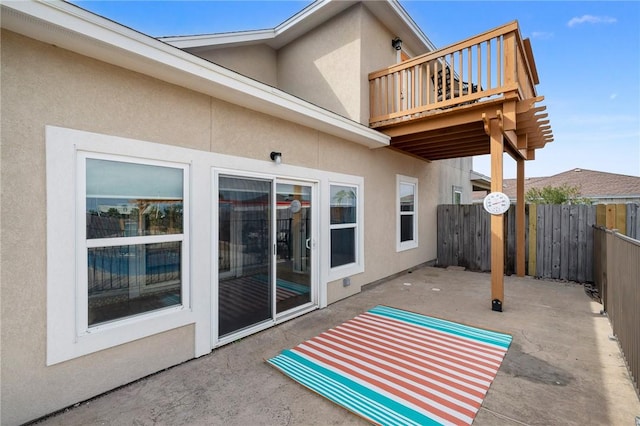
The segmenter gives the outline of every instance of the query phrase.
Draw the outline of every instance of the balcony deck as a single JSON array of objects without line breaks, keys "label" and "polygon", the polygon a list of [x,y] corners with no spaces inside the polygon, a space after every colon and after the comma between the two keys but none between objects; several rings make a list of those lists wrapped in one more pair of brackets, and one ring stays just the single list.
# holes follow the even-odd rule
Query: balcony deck
[{"label": "balcony deck", "polygon": [[545,98],[537,95],[538,75],[529,40],[521,37],[516,21],[439,50],[434,51],[369,74],[370,92],[370,126],[391,136],[391,147],[427,160],[432,160],[490,154],[489,120],[498,119],[505,142],[503,149],[513,157],[531,161],[535,156],[535,151],[554,139],[543,106],[536,106]]}]

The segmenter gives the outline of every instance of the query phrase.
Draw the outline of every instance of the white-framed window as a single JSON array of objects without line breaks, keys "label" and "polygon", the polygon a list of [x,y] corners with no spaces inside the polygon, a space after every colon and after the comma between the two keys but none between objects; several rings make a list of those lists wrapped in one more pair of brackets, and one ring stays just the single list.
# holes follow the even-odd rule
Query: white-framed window
[{"label": "white-framed window", "polygon": [[82,241],[83,249],[77,251],[78,334],[89,333],[104,326],[111,326],[118,321],[172,307],[188,307],[188,246],[189,212],[189,169],[187,165],[86,152],[79,152],[77,156],[78,198],[78,225],[77,234]]},{"label": "white-framed window", "polygon": [[187,150],[144,142],[56,127],[46,126],[47,203],[47,366],[194,323],[197,318],[191,306],[190,253],[190,201],[191,159]]},{"label": "white-framed window", "polygon": [[418,247],[418,179],[400,175],[396,175],[396,201],[397,223],[397,251],[401,251]]},{"label": "white-framed window", "polygon": [[358,236],[359,232],[358,221],[358,187],[344,184],[330,184],[330,268],[336,268],[357,263],[358,259]]},{"label": "white-framed window", "polygon": [[462,203],[462,191],[463,191],[462,187],[458,186],[453,186],[452,189],[452,203],[454,204],[458,204],[458,205]]}]

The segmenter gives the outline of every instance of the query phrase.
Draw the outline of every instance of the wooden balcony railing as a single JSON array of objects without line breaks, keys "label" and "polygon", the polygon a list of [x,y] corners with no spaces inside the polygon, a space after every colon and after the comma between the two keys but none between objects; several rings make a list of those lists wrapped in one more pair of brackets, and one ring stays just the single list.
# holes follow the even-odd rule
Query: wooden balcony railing
[{"label": "wooden balcony railing", "polygon": [[419,56],[390,67],[369,74],[370,94],[370,126],[377,127],[391,120],[439,109],[444,109],[476,102],[501,96],[516,96],[521,100],[536,97],[535,85],[539,82],[529,41],[521,38],[518,23],[513,22],[442,49]]}]

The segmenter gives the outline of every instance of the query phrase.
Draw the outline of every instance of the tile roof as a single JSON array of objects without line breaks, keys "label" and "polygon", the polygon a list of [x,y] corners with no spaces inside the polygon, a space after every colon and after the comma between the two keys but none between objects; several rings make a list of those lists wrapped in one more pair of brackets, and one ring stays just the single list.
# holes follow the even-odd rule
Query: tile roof
[{"label": "tile roof", "polygon": [[[592,198],[597,198],[618,197],[625,196],[630,198],[640,197],[640,177],[617,174],[583,169],[573,169],[548,177],[534,177],[525,179],[525,193],[531,188],[542,188],[546,186],[558,187],[565,184],[574,187],[578,187],[583,197]],[[513,199],[516,197],[516,179],[504,179],[503,184],[503,192]]]}]

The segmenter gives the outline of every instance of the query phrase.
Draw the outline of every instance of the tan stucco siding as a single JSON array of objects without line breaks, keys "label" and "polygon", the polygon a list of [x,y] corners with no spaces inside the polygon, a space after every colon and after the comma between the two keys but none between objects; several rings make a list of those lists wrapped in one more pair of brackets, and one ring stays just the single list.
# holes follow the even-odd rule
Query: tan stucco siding
[{"label": "tan stucco siding", "polygon": [[277,87],[277,58],[276,51],[267,45],[251,45],[249,46],[234,46],[230,47],[205,50],[198,50],[191,52],[194,54],[222,66],[271,86]]},{"label": "tan stucco siding", "polygon": [[7,32],[2,32],[1,73],[2,96],[1,101],[2,155],[1,159],[2,223],[1,272],[2,376],[1,387],[2,424],[17,424],[48,413],[191,358],[194,354],[193,327],[184,327],[49,367],[45,367],[46,345],[46,202],[55,205],[56,200],[45,200],[45,125],[49,124],[203,149],[209,146],[210,98],[89,59]]},{"label": "tan stucco siding", "polygon": [[360,22],[361,6],[354,6],[330,21],[316,28],[278,51],[278,82],[281,89],[353,120],[364,123],[360,114],[360,40]]},{"label": "tan stucco siding", "polygon": [[[435,204],[438,175],[436,166],[385,149],[375,150],[231,104],[8,32],[3,32],[0,63],[2,150],[1,164],[2,218],[1,276],[2,372],[2,424],[15,424],[30,420],[194,357],[195,326],[186,326],[46,367],[46,317],[47,269],[46,212],[57,200],[46,200],[45,145],[45,126],[50,125],[266,161],[271,150],[281,151],[285,162],[294,165],[364,177],[365,217],[364,228],[365,272],[352,277],[352,285],[343,289],[341,282],[329,283],[327,299],[332,302],[359,291],[362,285],[435,258]],[[395,191],[396,173],[420,178],[420,245],[418,249],[395,253]],[[193,286],[211,285],[194,281]]]},{"label": "tan stucco siding", "polygon": [[211,112],[212,116],[212,136],[211,151],[236,156],[253,158],[259,160],[269,160],[270,152],[274,151],[283,152],[283,160],[289,164],[294,164],[306,167],[317,168],[318,164],[318,132],[307,127],[287,122],[215,99],[213,99]]}]

